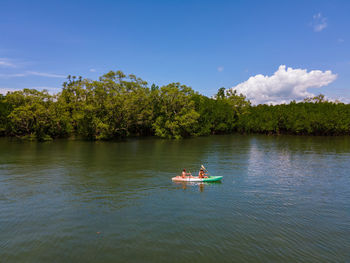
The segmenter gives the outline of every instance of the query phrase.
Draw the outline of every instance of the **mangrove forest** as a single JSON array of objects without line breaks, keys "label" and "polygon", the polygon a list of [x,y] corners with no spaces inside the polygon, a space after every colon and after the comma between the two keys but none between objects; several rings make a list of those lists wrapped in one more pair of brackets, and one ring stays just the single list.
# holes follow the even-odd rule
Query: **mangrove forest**
[{"label": "mangrove forest", "polygon": [[56,138],[65,138],[69,137],[93,140],[108,140],[122,138],[129,136],[158,136],[164,138],[180,138],[216,134],[243,133],[310,135],[350,135],[350,104],[328,101],[322,95],[299,102],[293,101],[288,104],[272,105],[252,105],[245,96],[229,89],[220,88],[215,96],[209,97],[200,94],[189,87],[178,83],[173,83],[160,87],[154,84],[149,86],[147,82],[133,75],[126,75],[120,71],[111,71],[96,80],[85,79],[69,75],[60,92],[56,94],[51,94],[46,90],[24,89],[20,91],[9,92],[5,95],[0,95],[0,136],[5,136],[39,140],[50,140]]}]

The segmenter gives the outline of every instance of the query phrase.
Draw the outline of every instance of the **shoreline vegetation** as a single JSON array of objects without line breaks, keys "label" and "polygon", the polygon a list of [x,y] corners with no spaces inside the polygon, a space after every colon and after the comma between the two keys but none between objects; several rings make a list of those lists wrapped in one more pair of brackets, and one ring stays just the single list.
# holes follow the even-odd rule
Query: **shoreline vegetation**
[{"label": "shoreline vegetation", "polygon": [[293,101],[288,104],[272,105],[252,105],[246,97],[231,90],[220,88],[213,98],[207,97],[196,92],[189,87],[178,83],[173,83],[160,87],[153,84],[149,87],[147,83],[134,75],[126,75],[120,71],[111,71],[96,80],[83,79],[79,77],[71,76],[63,84],[62,91],[54,95],[49,94],[47,90],[24,89],[20,91],[9,92],[5,95],[0,95],[0,136],[18,137],[23,139],[45,141],[57,138],[69,138],[73,137],[91,140],[109,140],[123,138],[130,136],[157,136],[163,138],[173,138],[178,139],[193,136],[238,133],[246,134],[253,133],[263,134],[320,135],[350,135],[350,104],[328,101],[321,95],[311,98],[306,98],[302,103]]}]

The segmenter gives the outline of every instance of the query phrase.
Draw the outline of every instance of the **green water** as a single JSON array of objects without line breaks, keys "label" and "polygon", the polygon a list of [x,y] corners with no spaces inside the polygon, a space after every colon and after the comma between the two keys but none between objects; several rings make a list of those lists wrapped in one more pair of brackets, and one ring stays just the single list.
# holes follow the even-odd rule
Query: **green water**
[{"label": "green water", "polygon": [[[46,143],[20,142],[0,139],[0,262],[350,262],[350,137],[238,136],[227,136],[214,136],[174,141],[154,139],[138,139],[121,142],[92,142],[63,140]],[[175,184],[170,178],[180,173],[182,168],[187,168],[193,173],[197,173],[201,164],[205,165],[211,174],[224,176],[222,183],[194,184]]]}]

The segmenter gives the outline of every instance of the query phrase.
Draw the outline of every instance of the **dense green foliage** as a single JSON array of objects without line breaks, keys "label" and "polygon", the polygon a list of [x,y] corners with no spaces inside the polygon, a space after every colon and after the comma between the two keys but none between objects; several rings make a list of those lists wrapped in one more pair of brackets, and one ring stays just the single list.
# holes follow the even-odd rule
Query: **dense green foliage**
[{"label": "dense green foliage", "polygon": [[[303,101],[305,102],[299,103],[292,102],[289,104],[284,104],[272,106],[270,105],[260,105],[250,108],[249,114],[244,116],[239,120],[238,129],[239,132],[252,133],[277,134],[313,135],[350,135],[350,104],[336,103],[325,101],[317,102]],[[315,100],[319,99],[315,96]]]},{"label": "dense green foliage", "polygon": [[47,92],[27,89],[20,91],[9,92],[6,96],[0,95],[0,136],[12,136],[45,140],[66,137],[77,137],[94,140],[106,140],[131,136],[154,135],[165,138],[180,138],[193,136],[239,132],[243,133],[290,134],[336,135],[350,134],[350,104],[327,102],[322,95],[299,103],[293,102],[289,104],[252,106],[245,97],[230,90],[220,89],[214,98],[210,98],[193,91],[190,87],[175,82],[159,88],[153,84],[150,88],[145,81],[133,75],[126,76],[120,71],[111,71],[96,81],[68,76],[68,81],[63,84],[63,88],[60,93],[52,95]]}]

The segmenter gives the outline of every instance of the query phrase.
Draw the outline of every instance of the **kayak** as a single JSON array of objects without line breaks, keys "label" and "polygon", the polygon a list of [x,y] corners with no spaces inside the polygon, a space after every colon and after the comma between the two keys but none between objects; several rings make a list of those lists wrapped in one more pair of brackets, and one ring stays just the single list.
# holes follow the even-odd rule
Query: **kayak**
[{"label": "kayak", "polygon": [[212,182],[219,181],[224,177],[222,176],[210,176],[207,178],[190,177],[182,178],[181,176],[177,176],[172,178],[172,181],[181,182]]}]

